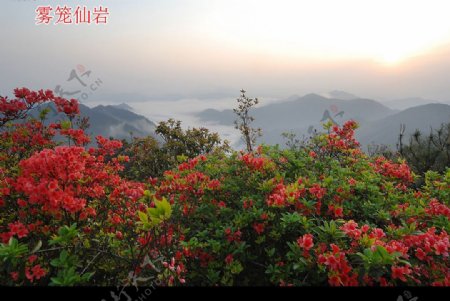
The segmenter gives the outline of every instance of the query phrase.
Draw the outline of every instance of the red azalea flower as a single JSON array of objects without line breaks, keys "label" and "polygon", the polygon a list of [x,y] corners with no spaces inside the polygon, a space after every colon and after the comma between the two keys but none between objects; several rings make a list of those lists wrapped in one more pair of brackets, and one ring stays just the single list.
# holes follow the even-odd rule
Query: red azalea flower
[{"label": "red azalea flower", "polygon": [[243,203],[243,208],[246,209],[247,209],[253,206],[253,201],[251,200],[244,200]]},{"label": "red azalea flower", "polygon": [[330,276],[328,281],[331,286],[339,286],[341,285],[341,281],[339,277],[340,276],[335,275],[331,275],[333,276]]},{"label": "red azalea flower", "polygon": [[233,262],[234,259],[232,254],[230,254],[226,256],[225,261],[226,264],[229,265]]},{"label": "red azalea flower", "polygon": [[426,253],[420,248],[419,247],[416,251],[416,257],[421,260],[425,260],[426,256]]},{"label": "red azalea flower", "polygon": [[376,229],[373,229],[372,233],[374,234],[376,238],[380,239],[386,236],[386,235],[383,230],[379,228],[374,228]]},{"label": "red azalea flower", "polygon": [[37,260],[37,256],[36,255],[32,255],[28,257],[28,262],[31,264]]},{"label": "red azalea flower", "polygon": [[342,230],[349,236],[356,239],[360,237],[361,233],[361,231],[357,229],[358,225],[355,221],[354,222],[352,219],[339,228]]},{"label": "red azalea flower", "polygon": [[26,267],[25,270],[25,275],[27,279],[31,282],[33,282],[34,278],[33,274],[30,271],[29,267]]},{"label": "red azalea flower", "polygon": [[45,276],[46,275],[46,271],[43,269],[42,269],[40,265],[37,265],[32,268],[32,270],[33,274],[35,278],[35,279],[39,279]]},{"label": "red azalea flower", "polygon": [[227,235],[227,236],[231,234],[231,229],[230,228],[226,228],[224,231],[225,235]]},{"label": "red azalea flower", "polygon": [[309,189],[310,194],[311,194],[316,197],[317,200],[321,200],[324,196],[326,192],[326,189],[321,187],[320,184],[312,184],[314,185],[310,188]]},{"label": "red azalea flower", "polygon": [[325,264],[329,266],[333,269],[337,269],[336,268],[339,262],[338,261],[335,256],[331,255],[327,257],[326,260]]},{"label": "red azalea flower", "polygon": [[339,245],[338,247],[336,244],[332,244],[329,246],[331,246],[333,254],[338,254],[340,251]]},{"label": "red azalea flower", "polygon": [[313,240],[313,235],[309,234],[305,234],[297,240],[299,247],[305,249],[305,251],[307,251],[311,249],[314,245]]},{"label": "red azalea flower", "polygon": [[13,281],[17,281],[19,276],[19,273],[17,272],[11,272],[10,275],[13,280]]},{"label": "red azalea flower", "polygon": [[448,239],[446,244],[444,241],[438,241],[438,242],[434,244],[435,252],[436,255],[441,255],[448,256]]},{"label": "red azalea flower", "polygon": [[20,222],[17,222],[9,224],[9,227],[11,235],[17,235],[19,239],[27,236],[29,232],[27,228]]},{"label": "red azalea flower", "polygon": [[363,233],[367,233],[370,228],[370,226],[366,224],[361,227],[361,230]]},{"label": "red azalea flower", "polygon": [[354,178],[350,178],[348,181],[349,185],[354,186],[357,182]]},{"label": "red azalea flower", "polygon": [[286,264],[282,261],[278,262],[275,264],[280,267],[282,267]]},{"label": "red azalea flower", "polygon": [[392,275],[392,279],[398,279],[404,282],[407,282],[407,280],[405,276],[411,274],[411,272],[412,272],[410,268],[405,266],[406,267],[393,266],[391,267]]},{"label": "red azalea flower", "polygon": [[320,254],[318,257],[318,263],[322,265],[326,264],[327,260],[327,259],[324,255]]},{"label": "red azalea flower", "polygon": [[259,235],[264,232],[264,229],[265,227],[263,223],[255,223],[254,225],[253,223],[253,228]]},{"label": "red azalea flower", "polygon": [[334,209],[334,213],[335,217],[343,217],[343,208],[341,207],[337,207]]},{"label": "red azalea flower", "polygon": [[379,283],[380,281],[380,286],[385,287],[389,285],[389,284],[386,279],[387,278],[381,277],[380,276]]},{"label": "red azalea flower", "polygon": [[19,199],[18,198],[17,203],[19,206],[20,207],[25,207],[27,205],[27,201],[26,203],[23,199]]}]

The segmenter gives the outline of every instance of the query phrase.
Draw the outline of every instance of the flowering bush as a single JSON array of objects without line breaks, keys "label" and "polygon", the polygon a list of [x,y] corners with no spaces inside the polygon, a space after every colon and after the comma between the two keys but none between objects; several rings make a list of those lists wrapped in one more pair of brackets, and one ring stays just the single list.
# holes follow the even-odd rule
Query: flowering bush
[{"label": "flowering bush", "polygon": [[[138,223],[140,214],[155,207],[155,202],[144,195],[144,183],[123,180],[119,174],[128,158],[124,156],[115,156],[116,150],[122,146],[122,142],[97,137],[98,148],[86,148],[89,138],[82,129],[72,128],[72,122],[79,112],[77,101],[54,97],[51,91],[32,92],[27,89],[16,89],[14,100],[1,99],[0,116],[3,123],[0,147],[0,258],[2,262],[0,269],[0,283],[14,285],[48,284],[53,285],[108,285],[147,280],[158,277],[161,284],[173,284],[183,281],[184,265],[173,260],[174,248],[178,247],[172,226],[165,223],[156,223],[148,229]],[[29,118],[27,114],[35,104],[53,103],[59,111],[64,112],[68,119],[56,124],[45,125],[45,108],[41,112],[39,120]],[[60,145],[52,139],[58,134],[67,137],[69,145]]]},{"label": "flowering bush", "polygon": [[431,172],[427,174],[426,185],[419,190],[413,188],[414,175],[404,162],[392,162],[384,158],[371,158],[361,152],[353,136],[355,122],[347,122],[342,128],[328,126],[328,133],[315,137],[305,149],[294,151],[264,145],[253,153],[235,153],[230,156],[203,156],[185,162],[176,170],[166,172],[158,184],[149,188],[157,198],[167,197],[173,206],[172,221],[181,226],[183,252],[177,254],[177,258],[187,260],[186,282],[199,285],[325,285],[340,286],[373,285],[387,286],[402,285],[450,285],[450,275],[448,264],[449,231],[450,169],[444,176]]},{"label": "flowering bush", "polygon": [[[426,174],[423,187],[417,188],[412,184],[416,177],[403,161],[394,162],[382,157],[372,158],[362,153],[353,135],[356,123],[349,121],[341,127],[327,125],[327,133],[315,136],[304,148],[297,150],[282,150],[277,147],[261,146],[253,152],[217,152],[185,160],[177,168],[164,172],[163,177],[129,181],[120,176],[128,157],[116,154],[122,142],[97,137],[97,148],[86,148],[89,140],[82,129],[73,128],[73,121],[78,115],[78,103],[55,97],[51,91],[32,92],[27,89],[16,89],[14,99],[0,98],[0,261],[0,283],[8,285],[83,285],[148,284],[156,277],[161,285],[326,285],[339,286],[450,285],[449,258],[450,202],[450,170],[443,174],[432,172]],[[27,113],[47,101],[52,103],[68,117],[56,124],[45,125],[45,108],[38,119],[29,119]],[[67,137],[66,145],[55,142],[55,135]]]}]

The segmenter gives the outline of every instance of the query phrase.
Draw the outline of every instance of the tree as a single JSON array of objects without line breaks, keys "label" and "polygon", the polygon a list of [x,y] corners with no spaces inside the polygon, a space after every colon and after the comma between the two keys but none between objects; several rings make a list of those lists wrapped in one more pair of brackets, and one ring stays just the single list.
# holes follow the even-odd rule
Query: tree
[{"label": "tree", "polygon": [[410,137],[409,144],[404,144],[402,140],[403,136],[401,133],[399,137],[399,154],[406,159],[415,172],[422,175],[429,170],[443,172],[446,168],[450,166],[450,123],[448,124],[442,124],[439,129],[431,129],[429,135],[425,136],[418,130]]},{"label": "tree", "polygon": [[175,167],[184,160],[190,158],[215,152],[225,152],[229,151],[229,144],[227,140],[222,141],[217,133],[213,133],[205,128],[191,128],[184,130],[181,125],[181,121],[171,119],[160,122],[155,131],[161,138],[162,142],[158,141],[155,137],[150,136],[142,138],[134,138],[133,141],[124,148],[123,154],[130,156],[130,161],[126,166],[124,173],[127,178],[137,180],[150,177],[158,177],[162,175],[164,171],[169,170]]},{"label": "tree", "polygon": [[169,155],[174,159],[180,155],[184,155],[190,158],[192,158],[201,154],[206,154],[211,152],[218,148],[225,150],[228,149],[228,141],[222,141],[218,133],[212,133],[205,127],[183,130],[181,126],[181,121],[177,121],[173,119],[169,119],[168,121],[164,121],[159,123],[155,131],[164,141],[164,148]]},{"label": "tree", "polygon": [[255,118],[249,115],[249,110],[253,107],[259,103],[258,98],[250,98],[245,95],[246,91],[241,89],[241,94],[239,98],[237,98],[238,107],[233,110],[237,117],[235,121],[235,128],[240,131],[244,140],[246,144],[246,148],[248,152],[252,152],[254,144],[256,143],[256,139],[262,135],[262,130],[259,128],[253,128],[251,125]]}]

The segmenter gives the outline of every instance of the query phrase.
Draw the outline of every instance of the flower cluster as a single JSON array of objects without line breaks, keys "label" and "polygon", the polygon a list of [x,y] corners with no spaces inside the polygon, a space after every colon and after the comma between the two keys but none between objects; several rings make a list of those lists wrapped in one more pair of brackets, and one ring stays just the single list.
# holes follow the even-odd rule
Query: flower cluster
[{"label": "flower cluster", "polygon": [[398,179],[404,183],[412,183],[413,179],[412,173],[409,167],[406,163],[402,163],[398,164],[397,163],[393,163],[382,157],[378,157],[373,165],[376,171],[382,174],[383,176]]},{"label": "flower cluster", "polygon": [[358,274],[353,272],[351,267],[347,261],[345,252],[341,251],[339,247],[334,244],[330,244],[331,251],[323,254],[318,254],[318,265],[325,266],[328,271],[328,281],[331,286],[354,286],[358,285],[357,278]]},{"label": "flower cluster", "polygon": [[249,168],[253,170],[256,170],[261,171],[267,168],[270,168],[274,166],[270,163],[274,163],[272,161],[266,158],[262,157],[255,157],[254,154],[250,153],[245,153],[247,154],[242,155],[241,159],[244,164]]},{"label": "flower cluster", "polygon": [[54,98],[54,102],[59,112],[63,112],[70,117],[74,117],[80,113],[79,109],[79,105],[76,99],[73,99],[69,100],[59,97]]},{"label": "flower cluster", "polygon": [[304,253],[303,254],[304,257],[309,257],[309,251],[313,248],[314,244],[313,239],[313,235],[309,234],[306,234],[301,237],[298,238],[297,241],[298,246],[303,249]]},{"label": "flower cluster", "polygon": [[344,150],[353,149],[359,146],[359,142],[354,138],[354,131],[357,127],[356,122],[352,121],[346,121],[341,129],[338,125],[333,125],[331,128],[331,133],[327,136],[327,140],[328,144],[326,148],[333,150],[340,150],[340,151]]}]

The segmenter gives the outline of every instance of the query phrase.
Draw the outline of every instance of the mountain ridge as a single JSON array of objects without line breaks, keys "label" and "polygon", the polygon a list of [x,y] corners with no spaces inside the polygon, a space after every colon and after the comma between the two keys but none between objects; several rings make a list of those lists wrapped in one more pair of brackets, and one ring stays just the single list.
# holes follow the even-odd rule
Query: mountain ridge
[{"label": "mountain ridge", "polygon": [[[92,141],[95,141],[95,136],[100,135],[106,137],[113,137],[116,139],[125,139],[129,140],[131,138],[131,134],[135,137],[156,136],[154,130],[155,132],[156,125],[144,116],[135,113],[118,107],[113,105],[101,105],[91,108],[83,104],[79,104],[80,113],[80,117],[89,117],[89,126],[85,132],[90,136]],[[37,118],[39,109],[47,107],[51,110],[47,115],[48,122],[55,122],[64,119],[65,117],[63,113],[57,112],[56,107],[52,104],[46,104],[41,107],[34,110],[29,113]]]},{"label": "mountain ridge", "polygon": [[[375,100],[367,98],[360,98],[351,100],[331,99],[315,93],[310,93],[298,98],[290,97],[290,100],[283,100],[254,108],[251,114],[255,119],[254,126],[263,128],[263,136],[258,142],[283,145],[285,141],[280,134],[284,132],[292,132],[300,136],[308,137],[312,129],[321,130],[323,122],[329,118],[333,119],[336,123],[341,124],[345,121],[351,119],[357,121],[361,127],[355,133],[364,148],[371,143],[383,144],[394,147],[397,142],[400,124],[406,124],[405,137],[413,133],[416,128],[425,132],[429,127],[438,128],[441,123],[450,122],[450,106],[446,104],[426,104],[399,111],[391,109],[384,104]],[[210,122],[215,124],[232,126],[235,116],[232,110],[222,110],[208,109],[196,114],[201,122]]]}]

